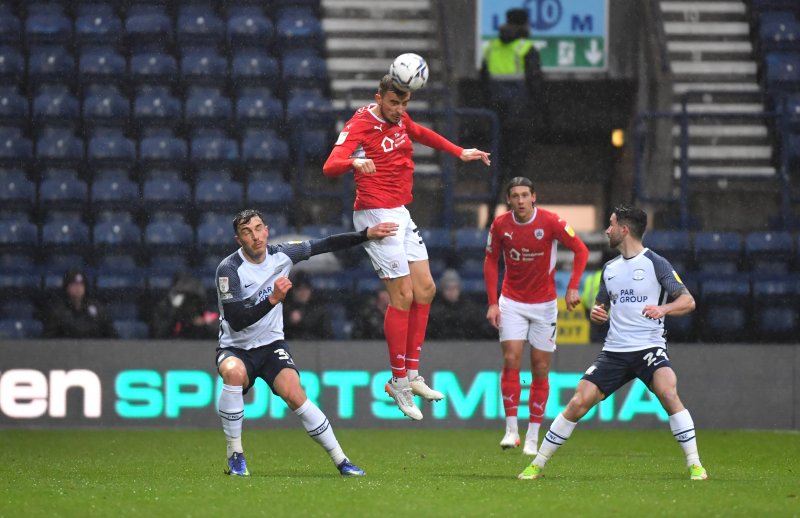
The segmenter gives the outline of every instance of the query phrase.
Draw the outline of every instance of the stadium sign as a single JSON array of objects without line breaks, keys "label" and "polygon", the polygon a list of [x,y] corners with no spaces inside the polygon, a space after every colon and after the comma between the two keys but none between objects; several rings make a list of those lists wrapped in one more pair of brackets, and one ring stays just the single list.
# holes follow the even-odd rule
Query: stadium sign
[{"label": "stadium sign", "polygon": [[528,11],[531,39],[540,54],[542,67],[546,70],[563,72],[576,71],[606,71],[608,67],[608,0],[583,0],[579,1],[559,0],[482,0],[477,3],[478,41],[476,48],[476,62],[478,67],[481,63],[484,43],[497,37],[499,28],[505,21],[505,14],[508,9],[521,8]]}]

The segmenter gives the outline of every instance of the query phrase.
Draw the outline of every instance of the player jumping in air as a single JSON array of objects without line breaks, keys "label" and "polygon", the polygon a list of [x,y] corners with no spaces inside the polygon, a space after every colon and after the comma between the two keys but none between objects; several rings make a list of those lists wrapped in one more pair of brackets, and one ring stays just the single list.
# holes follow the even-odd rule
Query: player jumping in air
[{"label": "player jumping in air", "polygon": [[406,111],[411,94],[394,87],[390,75],[382,78],[373,104],[360,108],[346,124],[323,168],[323,173],[329,177],[337,177],[353,169],[356,187],[353,221],[356,229],[363,229],[387,220],[400,224],[396,237],[363,243],[377,274],[383,281],[390,296],[390,305],[385,315],[384,334],[387,342],[392,376],[385,388],[403,413],[414,420],[422,420],[422,415],[413,400],[414,393],[428,400],[441,400],[444,394],[430,388],[419,374],[419,364],[431,303],[435,294],[435,284],[431,275],[427,251],[417,227],[405,205],[411,203],[414,166],[412,158],[412,141],[455,155],[463,161],[481,160],[486,166],[490,165],[489,154],[477,149],[463,149],[436,133],[413,122]]},{"label": "player jumping in air", "polygon": [[606,233],[611,247],[620,250],[620,255],[605,264],[602,270],[600,289],[590,315],[592,324],[601,325],[608,321],[609,327],[603,349],[581,379],[574,394],[564,411],[555,418],[534,459],[517,477],[528,480],[540,478],[545,464],[570,437],[578,421],[595,405],[635,378],[639,379],[654,393],[669,416],[669,424],[673,435],[685,454],[690,480],[706,480],[708,475],[700,462],[693,419],[678,397],[676,376],[668,356],[664,330],[664,319],[667,315],[678,316],[688,314],[696,308],[694,299],[668,261],[643,245],[642,240],[647,224],[647,214],[639,208],[625,205],[614,208]]}]

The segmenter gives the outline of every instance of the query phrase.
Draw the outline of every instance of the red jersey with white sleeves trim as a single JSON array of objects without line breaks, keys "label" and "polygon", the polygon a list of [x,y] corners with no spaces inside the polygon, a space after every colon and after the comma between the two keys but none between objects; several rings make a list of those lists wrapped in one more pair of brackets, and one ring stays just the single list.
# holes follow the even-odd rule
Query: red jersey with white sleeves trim
[{"label": "red jersey with white sleeves trim", "polygon": [[555,213],[535,207],[532,219],[525,223],[519,223],[515,220],[513,210],[499,216],[493,221],[487,241],[484,269],[485,281],[489,305],[498,303],[497,289],[499,272],[498,261],[502,253],[505,264],[505,273],[502,286],[502,296],[517,302],[534,304],[551,301],[557,298],[555,283],[555,272],[557,248],[557,242],[561,242],[575,253],[568,289],[577,289],[588,259],[588,249],[570,226]]},{"label": "red jersey with white sleeves trim", "polygon": [[385,208],[394,208],[408,204],[413,200],[412,191],[414,170],[412,140],[459,157],[463,149],[436,133],[413,122],[407,113],[403,114],[399,122],[394,124],[379,117],[370,110],[377,105],[372,104],[357,110],[353,117],[346,123],[337,140],[333,151],[323,167],[323,173],[327,176],[339,176],[351,170],[354,158],[368,158],[374,162],[376,173],[370,174],[354,171],[356,190],[354,210]]}]

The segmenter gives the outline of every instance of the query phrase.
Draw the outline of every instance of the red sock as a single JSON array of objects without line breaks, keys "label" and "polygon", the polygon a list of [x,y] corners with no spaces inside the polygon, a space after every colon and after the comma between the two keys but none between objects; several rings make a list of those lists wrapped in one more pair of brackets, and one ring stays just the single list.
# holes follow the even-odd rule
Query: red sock
[{"label": "red sock", "polygon": [[416,302],[412,302],[409,313],[408,332],[406,347],[405,368],[418,371],[422,345],[424,341],[430,310],[430,304],[420,304]]},{"label": "red sock", "polygon": [[406,348],[410,311],[406,311],[398,309],[390,305],[387,309],[384,322],[384,332],[388,347],[392,376],[398,378],[407,377],[405,364]]},{"label": "red sock", "polygon": [[534,379],[530,387],[529,406],[530,422],[537,423],[541,423],[544,417],[546,405],[549,395],[549,381],[547,377],[543,379]]},{"label": "red sock", "polygon": [[504,408],[506,417],[516,417],[518,414],[518,407],[521,390],[520,379],[520,369],[515,369],[503,368],[501,376],[501,390]]}]

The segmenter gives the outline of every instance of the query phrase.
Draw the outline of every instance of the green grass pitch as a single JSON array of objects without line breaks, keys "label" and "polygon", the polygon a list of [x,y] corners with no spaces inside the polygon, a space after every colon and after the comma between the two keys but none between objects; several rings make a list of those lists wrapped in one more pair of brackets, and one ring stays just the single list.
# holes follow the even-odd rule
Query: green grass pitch
[{"label": "green grass pitch", "polygon": [[337,430],[338,438],[353,461],[368,472],[365,478],[341,478],[322,450],[300,430],[245,431],[244,442],[251,478],[225,477],[225,442],[221,431],[42,431],[0,431],[0,516],[420,516],[772,516],[800,516],[800,434],[793,432],[698,431],[700,453],[711,478],[705,482],[689,482],[682,453],[668,430],[576,430],[571,439],[548,464],[543,480],[521,482],[514,477],[531,460],[518,450],[502,451],[498,445],[502,430]]}]

